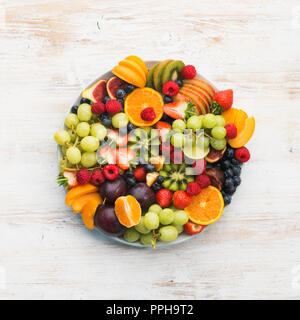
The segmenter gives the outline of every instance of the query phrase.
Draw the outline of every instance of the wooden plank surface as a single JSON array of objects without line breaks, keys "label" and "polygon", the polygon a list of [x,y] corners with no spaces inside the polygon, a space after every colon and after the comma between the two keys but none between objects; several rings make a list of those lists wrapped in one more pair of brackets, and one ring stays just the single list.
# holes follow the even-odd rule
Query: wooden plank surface
[{"label": "wooden plank surface", "polygon": [[[0,0],[0,141],[1,195],[0,218],[0,299],[28,298],[33,299],[137,299],[201,299],[300,298],[300,169],[300,6],[297,0],[280,1],[276,0],[219,1],[135,0],[69,0]],[[242,175],[243,182],[225,215],[216,225],[188,243],[155,251],[134,249],[110,242],[84,228],[81,221],[64,204],[64,193],[54,182],[57,172],[56,149],[52,134],[59,128],[66,110],[85,84],[112,67],[121,59],[130,54],[136,54],[147,60],[162,60],[168,58],[179,58],[188,63],[196,65],[199,71],[219,88],[233,88],[235,93],[235,105],[256,116],[257,128],[249,147],[252,152],[252,161],[245,166]]]}]

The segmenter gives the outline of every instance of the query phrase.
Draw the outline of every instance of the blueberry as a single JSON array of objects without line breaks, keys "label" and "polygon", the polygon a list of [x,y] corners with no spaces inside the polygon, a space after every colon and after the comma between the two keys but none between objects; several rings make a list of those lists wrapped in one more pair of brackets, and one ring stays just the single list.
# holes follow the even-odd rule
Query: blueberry
[{"label": "blueberry", "polygon": [[229,147],[228,146],[225,153],[225,157],[228,159],[230,159],[234,158],[234,153],[235,153],[233,148]]},{"label": "blueberry", "polygon": [[108,96],[107,96],[103,98],[102,101],[104,104],[110,100],[112,99]]},{"label": "blueberry", "polygon": [[78,108],[78,106],[73,106],[71,109],[71,113],[77,114]]},{"label": "blueberry", "polygon": [[80,104],[85,104],[83,103],[91,104],[91,101],[89,99],[83,98],[80,100]]},{"label": "blueberry", "polygon": [[224,173],[225,178],[233,177],[234,175],[233,170],[230,168],[229,168],[225,170]]},{"label": "blueberry", "polygon": [[225,193],[224,193],[223,197],[225,206],[226,205],[229,205],[231,202],[231,196]]},{"label": "blueberry", "polygon": [[125,88],[124,89],[126,93],[131,93],[134,89],[135,87],[134,86],[130,84],[126,84]]},{"label": "blueberry", "polygon": [[154,165],[150,164],[146,164],[145,167],[146,172],[149,172],[147,173],[155,171],[155,169]]},{"label": "blueberry", "polygon": [[161,117],[161,121],[162,121],[172,124],[174,119],[170,117],[166,114],[164,112],[162,119]]},{"label": "blueberry", "polygon": [[116,93],[116,97],[120,99],[123,99],[125,97],[126,93],[127,92],[123,89],[121,88],[117,90]]},{"label": "blueberry", "polygon": [[222,167],[221,163],[217,163],[213,165],[215,166],[214,167],[219,169],[223,168]]},{"label": "blueberry", "polygon": [[[121,104],[123,108],[124,106],[124,100],[121,98],[117,99],[117,102],[118,100]],[[121,112],[122,112],[122,111],[121,110]]]},{"label": "blueberry", "polygon": [[136,127],[133,123],[129,122],[127,126],[128,133],[129,132],[130,132],[136,128]]},{"label": "blueberry", "polygon": [[226,194],[233,195],[235,192],[236,191],[236,187],[233,185],[230,187],[225,187],[224,192],[225,190]]},{"label": "blueberry", "polygon": [[183,81],[180,79],[179,79],[175,81],[179,87],[182,87],[183,85]]},{"label": "blueberry", "polygon": [[165,95],[163,99],[165,104],[172,103],[173,101],[172,97]]},{"label": "blueberry", "polygon": [[233,181],[235,186],[239,186],[241,183],[241,178],[239,176],[235,176],[234,178],[233,176]]},{"label": "blueberry", "polygon": [[162,184],[163,181],[164,183],[165,178],[162,176],[158,176],[158,179],[157,177],[156,181],[158,184]]},{"label": "blueberry", "polygon": [[112,125],[112,121],[110,117],[106,114],[105,113],[101,115],[100,118],[102,122],[102,124],[106,127],[110,127]]},{"label": "blueberry", "polygon": [[232,169],[234,176],[239,176],[241,173],[241,167],[237,165],[235,166],[233,166]]},{"label": "blueberry", "polygon": [[227,178],[225,181],[225,185],[224,183],[225,187],[229,187],[234,186],[234,182],[232,178]]},{"label": "blueberry", "polygon": [[162,188],[160,184],[159,183],[158,184],[156,180],[152,186],[152,189],[155,191],[157,191],[161,189]]},{"label": "blueberry", "polygon": [[231,167],[231,162],[228,160],[224,160],[222,164],[222,168],[225,170]]},{"label": "blueberry", "polygon": [[232,158],[231,161],[232,165],[240,165],[241,163],[237,160],[234,158]]},{"label": "blueberry", "polygon": [[125,172],[125,176],[128,177],[133,177],[134,175],[133,171],[132,170],[128,170]]},{"label": "blueberry", "polygon": [[130,186],[134,186],[136,183],[136,181],[134,177],[127,177],[126,179],[126,183]]}]

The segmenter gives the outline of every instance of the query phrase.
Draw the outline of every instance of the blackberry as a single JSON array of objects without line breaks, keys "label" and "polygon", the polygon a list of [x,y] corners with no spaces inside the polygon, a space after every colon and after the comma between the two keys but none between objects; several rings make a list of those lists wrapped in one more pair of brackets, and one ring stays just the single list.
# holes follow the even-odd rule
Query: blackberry
[{"label": "blackberry", "polygon": [[88,103],[86,104],[91,104],[91,101],[90,100],[85,98],[81,98],[80,103],[81,104]]},{"label": "blackberry", "polygon": [[73,106],[71,109],[71,113],[77,114],[78,108],[78,106]]},{"label": "blackberry", "polygon": [[103,98],[102,101],[105,105],[106,103],[107,102],[112,99],[108,96],[107,96]]}]

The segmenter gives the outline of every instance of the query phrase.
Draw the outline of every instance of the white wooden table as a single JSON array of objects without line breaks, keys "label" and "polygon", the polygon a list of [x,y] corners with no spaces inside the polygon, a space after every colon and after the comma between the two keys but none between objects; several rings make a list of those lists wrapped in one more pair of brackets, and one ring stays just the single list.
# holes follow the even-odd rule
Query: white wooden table
[{"label": "white wooden table", "polygon": [[[60,0],[0,0],[0,169],[0,299],[28,298],[33,299],[163,299],[201,299],[300,298],[300,52],[300,5],[298,0],[269,0],[225,1],[133,0]],[[180,59],[198,67],[198,71],[215,83],[220,88],[234,88],[235,105],[256,116],[256,133],[249,146],[253,158],[245,167],[242,174],[243,183],[239,188],[226,215],[213,227],[186,244],[154,251],[135,249],[110,242],[87,230],[82,223],[64,204],[64,193],[55,183],[57,173],[56,150],[52,135],[60,126],[67,108],[86,83],[113,66],[128,54],[136,54],[146,60]]]}]

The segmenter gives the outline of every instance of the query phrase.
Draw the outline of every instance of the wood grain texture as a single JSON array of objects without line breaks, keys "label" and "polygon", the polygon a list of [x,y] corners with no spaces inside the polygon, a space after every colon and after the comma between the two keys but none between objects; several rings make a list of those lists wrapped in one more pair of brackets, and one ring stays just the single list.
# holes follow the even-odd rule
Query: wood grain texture
[{"label": "wood grain texture", "polygon": [[[300,71],[300,16],[299,1],[257,0],[204,1],[200,0],[179,1],[105,0],[68,1],[42,0],[0,0],[0,141],[1,195],[0,218],[0,267],[6,270],[6,286],[0,286],[0,299],[138,299],[222,299],[279,298],[300,299],[300,284],[297,277],[297,269],[300,265]],[[136,54],[147,60],[162,60],[168,58],[179,58],[188,63],[195,64],[200,72],[220,88],[234,88],[236,104],[257,117],[256,133],[249,146],[252,152],[252,161],[245,166],[242,175],[243,181],[224,217],[211,228],[188,243],[155,251],[136,249],[117,245],[84,228],[80,218],[64,205],[64,193],[54,182],[57,172],[56,149],[52,134],[59,128],[66,110],[86,83],[95,78],[129,54]]]}]

